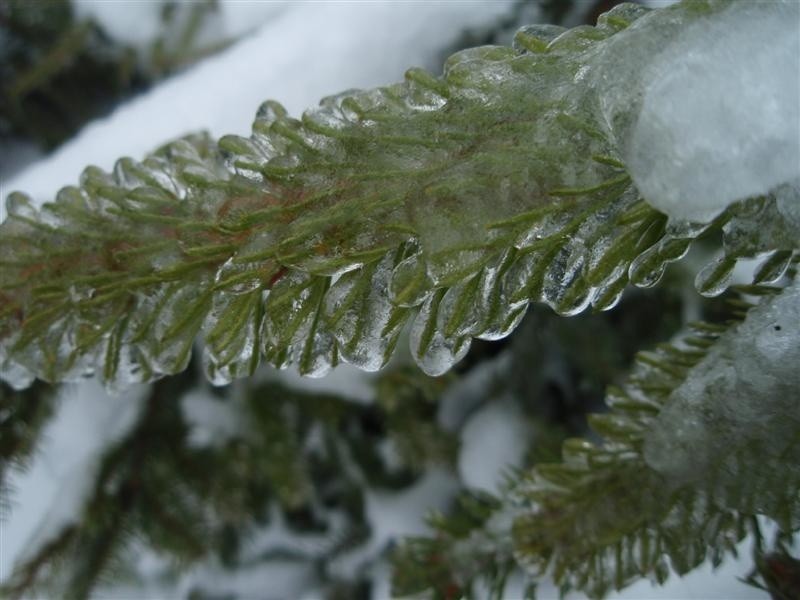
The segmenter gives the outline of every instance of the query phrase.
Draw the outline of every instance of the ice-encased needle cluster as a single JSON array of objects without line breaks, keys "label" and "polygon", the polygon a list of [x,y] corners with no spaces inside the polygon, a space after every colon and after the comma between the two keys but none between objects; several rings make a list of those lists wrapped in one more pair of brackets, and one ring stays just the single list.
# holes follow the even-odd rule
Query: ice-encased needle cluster
[{"label": "ice-encased needle cluster", "polygon": [[605,397],[610,411],[590,416],[589,424],[603,442],[575,438],[564,443],[561,463],[538,463],[513,490],[519,512],[513,528],[515,557],[534,577],[550,571],[561,590],[580,590],[597,599],[646,576],[662,584],[672,571],[682,576],[709,559],[716,564],[746,536],[748,523],[757,515],[776,521],[784,531],[796,531],[800,523],[800,423],[798,408],[800,345],[800,284],[796,279],[787,286],[749,286],[732,298],[730,320],[724,323],[694,323],[672,341],[637,355],[628,376],[617,386],[610,386]]},{"label": "ice-encased needle cluster", "polygon": [[[281,367],[295,363],[303,373],[319,376],[341,360],[374,370],[387,362],[404,326],[410,321],[412,354],[427,373],[441,374],[466,352],[473,336],[494,339],[506,335],[517,325],[530,301],[543,301],[565,316],[590,306],[612,308],[629,282],[648,286],[709,227],[725,227],[725,246],[720,265],[698,284],[707,293],[720,292],[738,258],[757,256],[765,262],[756,279],[766,282],[780,277],[797,252],[797,234],[786,214],[793,215],[795,186],[733,206],[713,223],[690,224],[670,221],[644,201],[627,176],[618,139],[625,124],[608,111],[625,93],[627,72],[614,50],[665,31],[676,38],[683,25],[724,12],[727,4],[708,0],[652,11],[633,4],[621,5],[600,18],[597,27],[530,26],[518,32],[513,47],[484,47],[458,52],[447,61],[441,78],[413,68],[402,83],[378,89],[342,93],[293,120],[276,102],[266,102],[257,114],[250,138],[193,136],[165,146],[141,162],[122,158],[110,174],[90,166],[77,185],[62,189],[54,202],[37,211],[22,193],[8,196],[8,216],[0,230],[0,372],[18,388],[35,376],[55,382],[97,373],[113,388],[183,370],[197,338],[203,339],[203,361],[210,380],[220,384],[252,373],[263,359]],[[767,237],[753,223],[769,222],[773,234]]]}]

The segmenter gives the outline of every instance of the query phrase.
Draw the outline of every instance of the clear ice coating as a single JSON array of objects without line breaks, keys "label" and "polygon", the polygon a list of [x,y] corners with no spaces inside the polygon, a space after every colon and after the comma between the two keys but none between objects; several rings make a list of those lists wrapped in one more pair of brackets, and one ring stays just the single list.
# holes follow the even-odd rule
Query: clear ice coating
[{"label": "clear ice coating", "polygon": [[702,360],[690,370],[682,384],[676,388],[645,438],[644,455],[648,464],[674,482],[680,483],[708,477],[712,468],[722,473],[722,479],[737,476],[737,451],[755,448],[761,468],[777,464],[782,469],[797,469],[797,463],[788,464],[785,456],[792,444],[796,445],[800,429],[797,417],[800,382],[800,283],[795,282],[775,296],[764,298],[759,305],[749,311],[744,321],[722,335]]},{"label": "clear ice coating", "polygon": [[[800,176],[800,4],[794,0],[776,0],[767,2],[727,2],[711,1],[695,3],[698,16],[687,24],[680,17],[688,10],[688,4],[666,9],[664,15],[650,14],[611,41],[603,51],[599,76],[606,91],[601,92],[602,110],[620,144],[621,153],[638,189],[652,205],[675,219],[709,221],[734,201],[765,193]],[[638,110],[630,113],[631,100],[639,104]],[[621,86],[632,87],[634,92],[621,93]]]},{"label": "clear ice coating", "polygon": [[[696,237],[712,226],[723,230],[724,244],[719,260],[702,271],[696,285],[706,294],[720,293],[739,257],[758,257],[757,282],[777,281],[795,259],[799,243],[798,178],[730,208],[713,223],[694,223],[658,212],[640,195],[641,172],[624,164],[645,111],[668,111],[648,94],[659,85],[658,73],[685,48],[692,62],[697,27],[729,18],[724,1],[701,0],[656,11],[625,3],[599,18],[597,27],[561,28],[537,25],[520,29],[512,47],[482,47],[458,52],[446,61],[441,78],[412,68],[403,82],[373,90],[352,90],[327,98],[296,120],[272,100],[258,110],[250,137],[226,136],[216,142],[201,134],[172,142],[141,161],[122,158],[109,174],[92,166],[39,211],[19,192],[8,196],[8,217],[0,226],[0,376],[21,387],[33,376],[58,381],[97,374],[113,388],[183,370],[198,339],[203,343],[202,367],[215,385],[250,374],[262,360],[318,377],[342,360],[371,371],[388,361],[404,327],[409,325],[412,355],[428,374],[441,374],[463,356],[473,338],[498,339],[514,330],[531,301],[544,302],[563,315],[615,306],[627,284],[654,285],[668,264],[682,257]],[[786,37],[772,16],[740,9],[775,26],[741,33],[750,44],[770,33]],[[771,40],[753,61],[784,60],[786,49]],[[749,130],[755,148],[780,142],[770,120],[763,140]],[[786,96],[778,94],[773,108],[783,115]],[[775,172],[781,172],[788,152],[775,160]],[[731,36],[742,29],[738,16],[730,25]],[[744,99],[751,103],[760,91],[748,89]],[[776,2],[776,15],[794,10]],[[739,95],[724,96],[732,107]]]}]

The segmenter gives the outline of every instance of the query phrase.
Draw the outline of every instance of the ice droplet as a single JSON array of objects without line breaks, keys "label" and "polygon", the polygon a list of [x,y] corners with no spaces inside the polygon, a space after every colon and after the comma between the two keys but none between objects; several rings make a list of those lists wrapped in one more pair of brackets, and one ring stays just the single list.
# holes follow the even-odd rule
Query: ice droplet
[{"label": "ice droplet", "polygon": [[264,295],[257,285],[248,291],[235,293],[224,290],[219,290],[213,294],[210,310],[203,323],[204,345],[202,360],[204,370],[209,380],[215,385],[223,385],[229,383],[232,379],[251,375],[260,362],[260,350],[256,343],[258,334],[261,329],[262,309]]},{"label": "ice droplet", "polygon": [[706,14],[690,16],[688,3],[656,15],[643,27],[633,27],[611,38],[600,56],[600,71],[597,80],[606,120],[611,123],[631,175],[645,198],[661,211],[673,217],[708,222],[734,201],[762,194],[800,176],[800,46],[797,25],[800,20],[800,3],[777,0],[769,2],[713,2]]},{"label": "ice droplet", "polygon": [[341,276],[331,287],[326,295],[325,320],[338,342],[339,352],[344,360],[368,371],[376,371],[384,366],[406,320],[407,309],[392,304],[388,289],[394,261],[392,253],[388,253],[384,258],[357,271],[352,271]]},{"label": "ice droplet", "polygon": [[291,352],[296,358],[297,367],[301,375],[313,378],[322,378],[338,363],[338,357],[336,340],[329,332],[321,330],[314,330],[312,336],[302,343],[296,343]]},{"label": "ice droplet", "polygon": [[481,283],[481,274],[476,274],[471,278],[448,289],[443,296],[438,308],[437,328],[442,330],[446,335],[460,337],[475,334],[477,330],[481,329],[482,314],[480,303]]},{"label": "ice droplet", "polygon": [[549,43],[563,33],[567,28],[555,25],[539,24],[525,25],[517,31],[514,37],[512,45],[513,49],[520,53],[539,53],[545,51]]},{"label": "ice droplet", "polygon": [[557,312],[564,316],[572,316],[581,312],[588,306],[592,298],[592,290],[588,285],[583,274],[585,259],[583,254],[575,251],[571,244],[566,244],[561,249],[548,266],[544,278],[542,288],[542,299]]},{"label": "ice droplet", "polygon": [[230,171],[252,181],[261,181],[262,177],[261,171],[269,159],[259,146],[256,140],[233,135],[225,135],[219,141],[219,148],[225,164]]},{"label": "ice droplet", "polygon": [[421,253],[416,253],[401,261],[394,269],[389,284],[389,295],[392,301],[399,306],[406,307],[412,307],[421,304],[430,294],[434,287],[433,283],[428,275],[427,268]]},{"label": "ice droplet", "polygon": [[86,333],[81,326],[72,315],[68,314],[51,322],[47,330],[36,339],[31,341],[15,352],[15,360],[31,371],[38,377],[46,381],[53,382],[63,381],[67,382],[76,381],[92,375],[98,362],[97,354],[98,350],[96,346],[84,350],[78,342],[80,333]]},{"label": "ice droplet", "polygon": [[224,284],[224,292],[235,295],[248,293],[260,288],[263,282],[257,269],[258,265],[251,263],[243,264],[235,262],[235,257],[231,257],[218,269],[214,279],[216,284]]},{"label": "ice droplet", "polygon": [[314,131],[329,132],[335,132],[343,129],[350,124],[343,117],[342,113],[335,104],[329,104],[330,100],[326,98],[321,102],[321,106],[317,108],[309,110],[303,113],[303,123],[310,129]]},{"label": "ice droplet", "polygon": [[11,192],[6,199],[6,210],[9,217],[14,216],[29,219],[35,219],[37,212],[29,195],[19,192]]},{"label": "ice droplet", "polygon": [[592,304],[595,310],[600,311],[604,311],[612,309],[618,304],[622,297],[628,282],[627,270],[624,265],[620,265],[617,270],[595,289],[594,297]]},{"label": "ice droplet", "polygon": [[669,263],[679,260],[687,254],[692,242],[691,238],[676,238],[666,235],[662,240],[645,251],[633,260],[629,268],[629,276],[632,283],[640,287],[652,287],[661,279]]},{"label": "ice droplet", "polygon": [[29,369],[7,357],[3,346],[0,346],[0,378],[11,386],[14,390],[22,390],[28,387],[33,383],[35,376]]},{"label": "ice droplet", "polygon": [[703,296],[710,297],[715,297],[725,291],[731,282],[734,270],[738,260],[723,255],[712,261],[697,273],[695,280],[695,287]]},{"label": "ice droplet", "polygon": [[437,324],[439,305],[443,296],[443,290],[439,290],[427,299],[421,307],[412,325],[410,336],[410,345],[413,358],[426,374],[433,376],[441,375],[448,371],[453,365],[466,355],[471,343],[470,337],[449,338],[444,336]]},{"label": "ice droplet", "polygon": [[[139,347],[128,340],[121,344],[113,378],[106,378],[104,373],[104,385],[109,392],[116,393],[122,392],[134,385],[148,382],[152,380],[156,372],[147,360]],[[110,337],[108,343],[112,342]]]},{"label": "ice droplet", "polygon": [[260,105],[257,111],[254,126],[257,125],[262,129],[267,129],[275,122],[280,119],[286,118],[288,114],[287,110],[279,103],[273,100],[267,100]]},{"label": "ice droplet", "polygon": [[323,330],[322,302],[328,285],[326,278],[318,277],[297,271],[292,271],[277,282],[270,291],[264,305],[265,314],[262,327],[262,340],[264,357],[279,368],[285,368],[292,362],[297,363],[299,369],[303,374],[323,373],[335,360],[335,341],[333,336]]},{"label": "ice droplet", "polygon": [[753,279],[753,283],[760,284],[770,284],[779,280],[784,274],[790,265],[794,256],[794,252],[790,250],[777,250],[779,251],[770,252],[764,255],[763,259],[755,271]]},{"label": "ice droplet", "polygon": [[138,322],[133,323],[133,330],[141,328],[147,332],[142,348],[148,361],[158,374],[173,374],[185,369],[191,356],[191,351],[211,304],[211,297],[208,291],[212,284],[210,277],[190,283],[181,282],[165,285],[157,285],[150,291],[139,296],[141,303],[148,307],[141,316],[141,321],[134,316]]}]

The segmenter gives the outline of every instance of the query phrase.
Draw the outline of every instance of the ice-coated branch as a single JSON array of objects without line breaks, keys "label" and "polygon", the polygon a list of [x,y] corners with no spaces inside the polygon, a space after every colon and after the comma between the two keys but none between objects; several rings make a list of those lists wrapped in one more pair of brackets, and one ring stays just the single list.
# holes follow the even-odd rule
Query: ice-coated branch
[{"label": "ice-coated branch", "polygon": [[[412,68],[403,83],[373,90],[344,92],[294,120],[277,103],[266,102],[256,117],[250,138],[193,136],[165,146],[141,162],[122,158],[110,174],[89,166],[77,187],[62,188],[54,202],[37,211],[23,194],[11,194],[7,202],[9,216],[0,229],[0,374],[18,388],[34,377],[61,382],[97,372],[112,388],[184,370],[196,339],[203,338],[205,371],[215,384],[251,374],[262,359],[280,367],[294,362],[304,374],[321,375],[341,359],[373,371],[385,365],[406,322],[411,322],[411,353],[428,374],[441,374],[465,353],[473,337],[496,339],[515,328],[530,301],[543,301],[562,314],[613,307],[627,284],[649,285],[702,234],[722,227],[727,238],[722,256],[699,275],[698,285],[705,294],[722,292],[739,256],[758,256],[765,262],[756,280],[773,281],[786,270],[797,250],[796,188],[788,186],[734,205],[710,222],[693,224],[668,219],[641,199],[622,162],[629,125],[639,109],[638,88],[625,82],[634,77],[618,59],[621,47],[636,55],[636,44],[655,36],[670,41],[688,24],[717,18],[729,5],[715,0],[702,0],[657,11],[622,4],[600,18],[597,27],[531,26],[518,32],[513,47],[481,47],[457,53],[446,62],[441,78]],[[768,222],[769,232],[752,226]]]},{"label": "ice-coated branch", "polygon": [[748,532],[757,534],[756,515],[772,518],[787,536],[800,527],[800,422],[797,418],[798,286],[796,282],[785,289],[748,285],[728,302],[732,318],[727,324],[696,323],[674,341],[638,355],[632,373],[621,386],[607,389],[608,414],[594,415],[589,422],[603,443],[571,438],[564,445],[561,463],[540,463],[517,479],[502,499],[469,501],[480,510],[434,522],[435,537],[407,539],[395,554],[395,592],[401,595],[430,591],[447,598],[447,590],[472,591],[477,580],[498,577],[500,586],[513,563],[524,565],[534,583],[547,572],[563,592],[579,590],[597,599],[645,577],[663,584],[671,570],[683,576],[709,558],[716,567]]},{"label": "ice-coated branch", "polygon": [[[530,510],[515,522],[518,558],[537,571],[550,564],[558,582],[598,597],[644,575],[661,582],[668,574],[667,564],[682,575],[710,556],[715,565],[746,532],[751,515],[764,515],[776,520],[785,531],[796,531],[800,517],[800,473],[796,466],[800,451],[800,424],[796,417],[796,365],[798,293],[796,283],[784,290],[754,286],[743,291],[749,294],[731,303],[737,316],[727,325],[695,324],[691,335],[638,357],[637,366],[624,386],[610,389],[606,397],[612,412],[594,417],[590,424],[604,439],[602,447],[579,439],[565,444],[563,464],[539,466],[520,490]],[[736,362],[740,377],[729,379],[722,366]],[[732,397],[729,390],[743,378],[752,378]],[[764,295],[755,307],[743,298],[749,295]]]}]

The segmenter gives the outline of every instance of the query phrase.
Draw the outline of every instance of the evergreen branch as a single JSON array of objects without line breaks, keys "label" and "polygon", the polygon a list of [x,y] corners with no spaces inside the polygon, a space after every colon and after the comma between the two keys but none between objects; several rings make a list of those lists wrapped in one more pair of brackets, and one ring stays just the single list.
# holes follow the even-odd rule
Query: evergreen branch
[{"label": "evergreen branch", "polygon": [[[699,326],[686,340],[640,355],[637,368],[624,388],[610,389],[606,399],[613,412],[593,418],[592,427],[605,439],[602,447],[576,440],[565,445],[563,464],[539,466],[520,490],[531,512],[518,518],[515,529],[517,559],[540,572],[550,566],[555,580],[566,589],[580,589],[597,598],[644,575],[662,582],[668,572],[666,560],[681,575],[711,556],[716,565],[746,532],[751,515],[760,514],[778,520],[787,531],[797,530],[800,514],[799,484],[795,467],[800,433],[792,394],[781,394],[784,385],[796,390],[797,382],[789,373],[792,361],[772,360],[772,372],[781,371],[774,383],[749,392],[745,400],[727,392],[738,381],[718,363],[733,358],[730,350],[738,344],[752,344],[752,330],[777,327],[797,311],[797,288],[791,287],[766,298],[724,327]],[[737,416],[752,415],[752,410],[763,411],[765,427],[735,426]],[[662,445],[669,436],[669,451]],[[797,335],[797,321],[790,326]]]},{"label": "evergreen branch", "polygon": [[35,449],[40,432],[52,414],[54,401],[53,387],[40,382],[22,391],[16,391],[0,381],[0,430],[4,433],[0,438],[0,522],[5,519],[9,507],[11,491],[8,484],[8,478],[10,470],[25,468]]},{"label": "evergreen branch", "polygon": [[[124,563],[135,544],[143,544],[181,566],[215,558],[228,567],[290,557],[329,568],[333,559],[359,547],[370,538],[365,512],[365,486],[403,488],[411,484],[430,464],[454,464],[456,441],[452,434],[437,429],[430,421],[436,395],[446,381],[430,380],[416,370],[390,370],[377,381],[375,405],[361,405],[342,396],[304,393],[273,382],[251,385],[238,407],[244,426],[213,445],[199,445],[190,441],[191,430],[181,405],[198,384],[192,367],[178,376],[163,378],[154,384],[134,429],[104,454],[92,491],[77,520],[52,533],[49,541],[27,554],[0,588],[2,597],[22,598],[39,593],[73,599],[87,598]],[[276,515],[302,539],[291,541],[282,536],[257,553],[247,549],[249,539]],[[388,460],[379,447],[382,440],[396,441],[399,450],[397,460]],[[232,393],[218,402],[235,403]],[[405,441],[407,428],[416,433]],[[401,440],[414,446],[401,448]]]},{"label": "evergreen branch", "polygon": [[760,530],[758,521],[754,519],[753,526],[755,543],[753,552],[755,560],[755,564],[753,570],[744,581],[754,587],[766,591],[776,600],[790,600],[798,595],[800,588],[800,560],[791,551],[794,540],[794,536],[784,531],[778,530],[772,543],[767,543]]},{"label": "evergreen branch", "polygon": [[[492,508],[465,526],[459,511],[450,521],[435,521],[437,537],[408,539],[395,556],[395,592],[400,595],[425,593],[434,598],[469,596],[479,580],[501,585],[503,578],[493,577],[520,563],[533,581],[548,572],[564,592],[577,589],[597,598],[646,576],[662,584],[672,569],[682,575],[710,557],[716,567],[748,531],[757,533],[756,514],[774,519],[787,534],[800,530],[800,474],[796,467],[800,454],[800,423],[797,419],[796,341],[798,333],[800,288],[794,283],[785,289],[753,286],[740,290],[746,295],[731,302],[732,319],[723,325],[696,323],[687,336],[637,356],[636,366],[623,387],[609,387],[606,399],[611,412],[593,416],[589,423],[604,441],[599,445],[579,438],[566,441],[561,463],[540,464],[513,484],[509,498],[489,504]],[[760,351],[751,349],[757,332]],[[745,299],[762,297],[756,306]],[[513,546],[508,540],[513,520]],[[739,373],[729,367],[735,359]]]},{"label": "evergreen branch", "polygon": [[[435,538],[417,537],[408,538],[392,553],[393,569],[392,587],[394,597],[429,597],[438,600],[485,597],[502,600],[507,577],[517,566],[511,543],[509,513],[505,511],[502,501],[486,493],[469,494],[465,493],[460,496],[452,513],[446,516],[436,514],[429,517],[429,524],[436,532]],[[485,594],[480,593],[480,584],[484,584]],[[533,592],[532,587],[526,593],[528,598]]]},{"label": "evergreen branch", "polygon": [[[562,314],[573,315],[589,305],[606,310],[617,302],[626,284],[653,285],[669,262],[681,257],[695,237],[721,227],[743,229],[760,215],[783,228],[782,235],[732,235],[721,263],[699,277],[698,285],[705,294],[721,291],[738,257],[770,252],[758,280],[777,279],[796,252],[797,240],[770,198],[756,199],[743,218],[738,207],[703,227],[675,226],[641,200],[622,168],[613,139],[598,116],[596,92],[576,74],[597,71],[603,45],[649,11],[623,4],[600,18],[596,28],[527,28],[518,32],[514,47],[482,47],[456,53],[446,62],[442,78],[412,68],[402,84],[330,97],[296,121],[278,104],[267,101],[258,113],[250,138],[193,136],[165,146],[142,162],[122,158],[110,174],[89,166],[77,187],[66,187],[38,212],[21,193],[8,196],[8,218],[0,227],[0,372],[19,387],[33,375],[49,381],[71,380],[97,371],[112,388],[184,370],[196,337],[205,338],[205,370],[215,384],[251,374],[262,358],[279,367],[294,362],[303,373],[320,375],[341,359],[370,370],[385,365],[405,324],[412,321],[412,353],[427,373],[440,375],[465,353],[473,337],[496,339],[512,331],[530,301],[543,301]],[[657,29],[661,19],[693,19],[694,10],[684,5],[648,15],[648,26]]]}]

